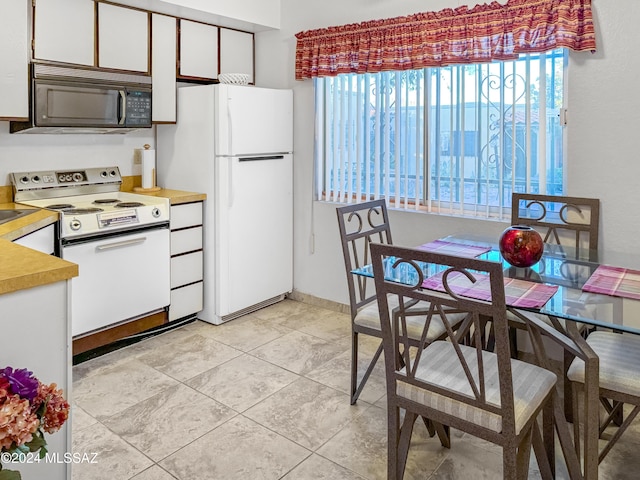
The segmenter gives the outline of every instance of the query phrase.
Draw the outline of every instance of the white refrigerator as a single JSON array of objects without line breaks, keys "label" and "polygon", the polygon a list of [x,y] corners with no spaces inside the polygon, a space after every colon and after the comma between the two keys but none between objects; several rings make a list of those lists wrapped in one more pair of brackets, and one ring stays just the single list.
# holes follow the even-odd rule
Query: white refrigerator
[{"label": "white refrigerator", "polygon": [[204,310],[197,316],[203,321],[219,324],[280,300],[293,289],[293,161],[292,157],[293,135],[293,91],[219,84],[178,88],[178,113],[176,125],[157,125],[157,176],[159,185],[166,188],[199,192],[207,194],[204,212]]}]

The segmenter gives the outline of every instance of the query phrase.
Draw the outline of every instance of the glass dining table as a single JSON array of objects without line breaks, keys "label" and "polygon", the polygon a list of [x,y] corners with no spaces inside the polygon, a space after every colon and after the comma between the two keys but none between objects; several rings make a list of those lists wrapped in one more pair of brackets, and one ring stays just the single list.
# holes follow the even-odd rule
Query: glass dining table
[{"label": "glass dining table", "polygon": [[[461,247],[479,247],[475,252],[486,251],[473,256],[480,259],[502,262],[504,267],[503,273],[505,277],[535,283],[541,283],[557,287],[555,294],[543,305],[538,308],[517,306],[534,312],[591,326],[640,335],[640,310],[640,277],[636,280],[639,287],[637,298],[621,292],[618,297],[615,292],[610,294],[582,290],[601,265],[597,262],[588,260],[589,251],[581,252],[581,256],[576,255],[573,249],[547,243],[541,260],[531,267],[525,268],[513,267],[502,258],[496,243],[474,236],[451,235],[438,241],[444,243],[457,244]],[[392,268],[395,259],[387,258],[384,263],[387,279],[413,285],[417,279],[417,271],[405,264]],[[366,265],[352,273],[373,278],[373,270],[371,265]],[[432,265],[420,265],[426,278],[436,274]],[[439,253],[447,253],[446,249],[439,249]],[[427,248],[428,244],[415,248]],[[627,266],[619,264],[619,269]]]},{"label": "glass dining table", "polygon": [[[604,257],[601,251],[599,257],[586,250],[578,253],[574,249],[546,243],[543,255],[539,262],[528,268],[513,267],[502,258],[496,241],[472,235],[453,235],[416,247],[423,249],[499,262],[503,263],[504,268],[505,286],[517,280],[521,291],[543,285],[554,287],[552,292],[542,305],[529,305],[506,293],[508,309],[524,310],[548,316],[555,327],[578,349],[585,345],[578,332],[585,325],[589,328],[605,329],[623,333],[640,335],[640,272],[626,268],[638,268],[631,257],[612,254],[607,256],[618,261],[615,267],[589,259]],[[582,464],[582,473],[575,478],[598,479],[598,445],[599,429],[598,362],[587,362],[584,395],[583,424],[584,458]],[[417,285],[418,272],[406,262],[394,267],[395,258],[391,257],[384,260],[386,280],[412,285]],[[438,275],[435,265],[419,264],[426,280]],[[373,269],[370,264],[351,273],[373,278]],[[565,408],[559,407],[555,413],[556,421],[566,425]],[[578,458],[569,459],[571,451],[563,451],[565,459],[577,465],[581,462]],[[620,260],[629,261],[629,265],[621,264]]]}]

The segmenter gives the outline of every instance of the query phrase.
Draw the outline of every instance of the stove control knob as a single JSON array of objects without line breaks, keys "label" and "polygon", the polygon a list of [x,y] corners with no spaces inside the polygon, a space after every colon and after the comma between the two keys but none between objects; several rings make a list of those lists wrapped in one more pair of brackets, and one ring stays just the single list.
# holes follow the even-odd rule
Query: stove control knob
[{"label": "stove control knob", "polygon": [[81,227],[81,223],[80,221],[76,219],[72,219],[69,224],[71,229],[71,230],[76,231],[80,229]]},{"label": "stove control knob", "polygon": [[35,183],[39,183],[40,181],[40,177],[37,175],[35,175],[32,177],[32,181]]},{"label": "stove control knob", "polygon": [[23,176],[22,178],[21,176],[20,182],[24,184],[25,184],[29,183],[30,180],[28,176]]},{"label": "stove control knob", "polygon": [[160,217],[161,213],[159,208],[155,207],[154,207],[151,212],[152,216],[156,218]]},{"label": "stove control knob", "polygon": [[106,171],[102,171],[100,174],[101,177],[106,178],[108,174],[107,173]]}]

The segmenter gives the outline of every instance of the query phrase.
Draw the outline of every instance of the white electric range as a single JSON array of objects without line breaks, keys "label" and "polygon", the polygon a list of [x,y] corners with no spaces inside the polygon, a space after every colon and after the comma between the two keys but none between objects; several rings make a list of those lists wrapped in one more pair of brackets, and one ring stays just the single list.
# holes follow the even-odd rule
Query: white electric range
[{"label": "white electric range", "polygon": [[56,211],[60,214],[56,252],[64,259],[79,264],[79,276],[72,280],[71,311],[73,338],[86,335],[167,309],[170,301],[170,265],[169,226],[170,204],[169,199],[120,191],[122,180],[118,167],[65,170],[54,170],[34,172],[19,172],[11,174],[15,202]]}]

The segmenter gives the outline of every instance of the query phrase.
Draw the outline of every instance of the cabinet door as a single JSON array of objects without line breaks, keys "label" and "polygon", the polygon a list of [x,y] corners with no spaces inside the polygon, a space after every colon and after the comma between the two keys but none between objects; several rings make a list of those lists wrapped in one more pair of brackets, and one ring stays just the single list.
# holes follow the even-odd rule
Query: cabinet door
[{"label": "cabinet door", "polygon": [[203,282],[199,282],[171,290],[171,303],[169,311],[169,321],[173,321],[182,318],[194,315],[203,309]]},{"label": "cabinet door", "polygon": [[98,67],[144,72],[149,72],[149,14],[146,12],[108,4],[98,3],[98,48],[99,56]]},{"label": "cabinet door", "polygon": [[19,238],[14,241],[14,243],[48,254],[53,254],[55,249],[54,242],[55,242],[54,235],[54,225],[50,225],[48,226]]},{"label": "cabinet door", "polygon": [[34,58],[42,60],[48,60],[85,65],[94,66],[95,34],[95,3],[90,0],[35,0],[34,35]]},{"label": "cabinet door", "polygon": [[29,60],[28,41],[28,3],[23,0],[4,0],[3,5],[3,11],[0,17],[0,45],[4,45],[0,52],[0,115],[0,119],[27,119],[29,114],[28,109],[28,64]]},{"label": "cabinet door", "polygon": [[218,72],[218,28],[214,26],[180,19],[180,47],[179,72],[180,76],[208,79],[213,79],[217,78]]},{"label": "cabinet door", "polygon": [[224,28],[220,28],[220,73],[242,73],[249,74],[249,83],[254,83],[254,37],[252,33],[244,32]]},{"label": "cabinet door", "polygon": [[153,122],[171,123],[176,122],[176,78],[177,22],[174,17],[156,14],[152,14],[152,83],[153,93],[152,118]]}]

